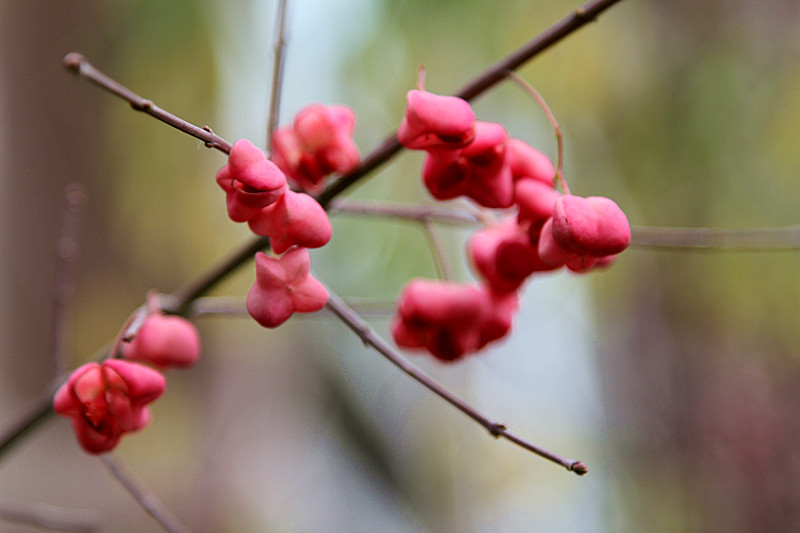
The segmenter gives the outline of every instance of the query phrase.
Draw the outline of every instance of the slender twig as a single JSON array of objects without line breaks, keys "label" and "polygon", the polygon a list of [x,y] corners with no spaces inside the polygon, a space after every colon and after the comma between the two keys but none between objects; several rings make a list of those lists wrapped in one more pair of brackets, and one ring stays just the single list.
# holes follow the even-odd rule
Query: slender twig
[{"label": "slender twig", "polygon": [[270,94],[270,101],[267,124],[266,143],[268,153],[272,153],[272,135],[277,127],[279,120],[280,105],[283,85],[282,81],[285,61],[286,40],[286,12],[287,0],[279,0],[277,8],[274,53],[274,60]]},{"label": "slender twig", "polygon": [[455,279],[452,267],[446,249],[439,233],[435,225],[430,220],[423,220],[421,223],[431,250],[437,272],[440,279],[451,281]]},{"label": "slender twig", "polygon": [[[249,317],[244,298],[240,297],[201,297],[193,301],[187,315],[194,317],[206,316]],[[347,304],[362,315],[379,316],[390,316],[394,310],[395,302],[370,298],[347,298]],[[301,319],[305,317],[314,318],[330,312],[324,309],[319,312],[309,315],[297,314],[294,318]]]},{"label": "slender twig", "polygon": [[444,208],[440,206],[377,201],[364,201],[338,198],[329,205],[329,211],[336,213],[365,215],[386,218],[392,218],[409,219],[417,221],[428,221],[441,224],[460,225],[476,225],[488,223],[488,217],[481,212],[462,209]]},{"label": "slender twig", "polygon": [[[599,14],[622,0],[594,0],[577,9],[485,71],[463,87],[456,95],[470,101],[506,77],[508,71],[512,71],[596,18]],[[229,142],[214,134],[209,127],[199,128],[159,108],[131,91],[95,68],[80,54],[72,52],[64,58],[65,67],[129,102],[135,110],[144,112],[178,129],[203,141],[207,147],[215,148],[227,154],[231,147]],[[173,303],[166,311],[184,314],[193,300],[203,295],[234,271],[252,258],[257,251],[265,250],[269,245],[269,238],[257,237],[247,243],[205,274],[183,286],[173,293]],[[402,148],[394,133],[388,136],[368,155],[364,157],[358,167],[328,187],[317,199],[325,209],[332,200],[394,156]],[[8,444],[17,440],[18,436],[11,432],[5,432],[0,439],[0,458]],[[28,418],[41,419],[52,411],[49,406],[32,410]]]},{"label": "slender twig", "polygon": [[512,433],[501,423],[493,421],[449,391],[406,359],[394,348],[371,328],[362,318],[339,297],[329,289],[329,299],[326,306],[367,345],[372,347],[406,374],[486,429],[494,438],[502,438],[580,475],[586,474],[588,470],[585,464],[579,461],[573,461],[543,449],[527,441]]},{"label": "slender twig", "polygon": [[175,116],[157,106],[151,101],[143,98],[97,69],[92,65],[80,53],[72,52],[63,57],[63,65],[78,75],[91,81],[102,88],[128,101],[133,109],[147,114],[177,129],[203,141],[207,147],[217,149],[226,154],[230,152],[231,144],[227,141],[216,135],[207,127],[201,128]]},{"label": "slender twig", "polygon": [[43,421],[47,419],[52,412],[52,399],[54,394],[63,381],[63,378],[59,377],[52,382],[39,395],[16,419],[0,432],[0,457],[3,457],[14,445],[18,443]]},{"label": "slender twig", "polygon": [[185,533],[190,530],[177,519],[154,493],[136,479],[113,454],[105,454],[100,456],[101,459],[115,477],[138,503],[167,531],[171,533]]},{"label": "slender twig", "polygon": [[22,502],[3,499],[0,503],[0,522],[13,522],[44,529],[61,531],[89,533],[101,530],[101,517],[96,511],[83,510],[60,507],[40,503]]},{"label": "slender twig", "polygon": [[65,188],[63,212],[59,238],[57,246],[57,256],[55,268],[55,277],[53,312],[53,342],[54,376],[60,376],[67,370],[68,350],[69,313],[73,299],[79,252],[79,230],[81,214],[86,204],[87,193],[85,187],[78,183],[72,183]]},{"label": "slender twig", "polygon": [[710,250],[749,251],[756,252],[767,251],[800,250],[800,224],[787,226],[770,228],[736,229],[660,227],[632,226],[632,245],[637,247],[675,250]]},{"label": "slender twig", "polygon": [[[526,62],[598,17],[601,13],[622,0],[594,0],[583,5],[507,56],[490,67],[459,90],[455,95],[469,101],[480,95],[499,82],[506,78],[509,71],[514,71]],[[386,138],[374,151],[364,158],[360,166],[328,187],[317,199],[324,207],[334,198],[356,183],[363,177],[387,161],[403,148],[394,133]]]},{"label": "slender twig", "polygon": [[557,145],[557,161],[555,177],[554,181],[556,185],[560,185],[564,194],[569,195],[570,191],[569,187],[563,172],[564,155],[563,142],[563,133],[553,113],[545,100],[536,89],[513,71],[508,71],[507,76],[525,90],[534,100],[544,113],[555,133]]}]

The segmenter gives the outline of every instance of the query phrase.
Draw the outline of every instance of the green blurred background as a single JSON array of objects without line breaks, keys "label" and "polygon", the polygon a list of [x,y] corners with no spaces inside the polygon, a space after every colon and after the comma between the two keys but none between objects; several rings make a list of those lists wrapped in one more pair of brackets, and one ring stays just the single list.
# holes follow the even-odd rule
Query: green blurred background
[{"label": "green blurred background", "polygon": [[[168,392],[155,406],[151,428],[123,440],[116,455],[194,531],[400,532],[577,531],[800,531],[800,266],[797,251],[763,253],[658,251],[633,247],[608,271],[585,276],[562,274],[540,277],[528,284],[513,338],[457,366],[441,366],[415,355],[413,360],[479,409],[540,445],[589,464],[590,474],[581,479],[488,435],[363,346],[330,315],[297,318],[274,332],[261,329],[247,317],[198,318],[205,355],[194,369],[168,374]],[[60,58],[73,49],[154,103],[198,125],[208,125],[230,141],[244,136],[264,146],[275,6],[273,2],[0,0],[0,428],[8,427],[46,387],[53,373],[52,305],[55,256],[64,185],[78,180],[89,190],[69,339],[72,367],[83,362],[112,337],[150,288],[168,292],[203,272],[248,238],[248,229],[227,220],[222,194],[212,179],[225,158],[63,71]],[[744,228],[795,224],[800,191],[800,5],[793,0],[627,0],[519,71],[547,100],[565,131],[567,177],[575,194],[610,196],[640,225]],[[358,111],[357,143],[366,154],[398,124],[419,63],[427,65],[427,89],[447,94],[577,6],[571,1],[292,0],[282,124],[307,102],[346,103]],[[98,460],[80,452],[66,420],[53,418],[0,460],[0,510],[41,503],[90,512],[109,532],[158,530]],[[342,296],[389,303],[409,277],[436,273],[423,234],[416,225],[336,215],[332,243],[313,254],[314,271]],[[555,155],[553,135],[541,113],[518,88],[506,83],[474,103],[479,119],[501,122],[514,134]],[[429,202],[419,180],[420,153],[404,153],[351,193],[352,198]],[[461,246],[469,230],[444,229],[460,278],[470,278]],[[214,293],[242,297],[254,279],[248,264]],[[379,332],[386,333],[387,314],[370,317]],[[32,531],[26,526],[0,522],[1,531]]]}]

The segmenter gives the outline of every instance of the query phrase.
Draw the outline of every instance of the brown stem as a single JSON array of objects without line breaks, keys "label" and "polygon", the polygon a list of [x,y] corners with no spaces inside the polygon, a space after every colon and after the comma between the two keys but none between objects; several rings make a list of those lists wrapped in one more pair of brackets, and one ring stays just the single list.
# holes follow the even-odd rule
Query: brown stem
[{"label": "brown stem", "polygon": [[509,70],[508,77],[524,89],[535,101],[544,113],[555,133],[557,145],[557,161],[554,184],[561,187],[562,191],[565,195],[570,195],[570,190],[563,172],[564,153],[563,146],[563,133],[553,113],[545,100],[536,89],[515,73]]},{"label": "brown stem", "polygon": [[510,432],[503,424],[493,421],[449,391],[406,359],[386,341],[380,336],[351,308],[339,297],[329,289],[329,299],[326,306],[367,345],[372,347],[406,374],[486,429],[493,437],[505,439],[529,451],[580,475],[584,475],[588,470],[582,462],[569,460],[539,447]]},{"label": "brown stem", "polygon": [[[467,100],[473,99],[506,77],[508,71],[513,71],[527,61],[595,19],[600,13],[622,0],[594,0],[580,7],[485,71],[463,87],[456,95]],[[64,57],[64,65],[72,71],[129,102],[135,110],[142,111],[178,129],[203,141],[207,147],[215,148],[226,154],[230,152],[231,144],[214,134],[209,127],[199,128],[159,108],[131,91],[95,68],[80,54],[73,52]],[[269,245],[269,238],[256,237],[203,276],[186,284],[173,293],[173,304],[165,311],[185,313],[193,300],[201,296],[254,256],[255,252],[265,250]],[[359,167],[332,184],[317,199],[326,209],[331,201],[365,176],[393,157],[402,147],[393,132],[376,149],[363,159]],[[24,433],[37,421],[45,418],[52,410],[49,402],[45,408],[37,407],[43,403],[37,400],[31,413],[15,427],[22,427]],[[13,430],[0,434],[0,456],[21,436]]]},{"label": "brown stem", "polygon": [[0,502],[0,522],[13,522],[37,528],[69,532],[80,532],[85,533],[101,531],[102,527],[101,517],[98,512],[60,507],[42,503],[20,502],[3,499]]},{"label": "brown stem", "polygon": [[207,147],[217,149],[226,154],[230,153],[231,144],[227,141],[216,135],[207,127],[201,128],[175,116],[162,109],[149,100],[143,98],[97,69],[92,65],[80,53],[72,52],[63,57],[63,65],[78,75],[91,81],[102,88],[128,101],[133,109],[147,114],[177,129],[203,141]]},{"label": "brown stem", "polygon": [[279,112],[283,83],[282,84],[285,60],[286,40],[286,10],[287,0],[280,0],[278,3],[276,19],[276,38],[274,52],[274,58],[273,71],[270,94],[270,103],[267,124],[266,140],[267,152],[271,154],[272,150],[272,135],[277,127],[279,120]]},{"label": "brown stem", "polygon": [[429,221],[441,224],[462,225],[475,225],[487,223],[484,213],[448,208],[432,205],[409,204],[380,201],[363,201],[339,198],[329,204],[329,210],[336,213],[347,214],[356,214],[389,218],[409,219],[421,222]]},{"label": "brown stem", "polygon": [[632,245],[645,248],[684,250],[701,250],[764,251],[796,250],[800,248],[800,224],[781,227],[744,229],[699,228],[661,227],[632,226]]},{"label": "brown stem", "polygon": [[188,533],[189,529],[177,519],[152,491],[137,480],[133,476],[112,454],[100,455],[101,459],[115,477],[138,503],[167,531],[171,533]]},{"label": "brown stem", "polygon": [[[480,95],[499,82],[506,78],[509,71],[514,71],[526,62],[598,17],[601,13],[622,0],[594,0],[583,5],[507,56],[490,67],[459,90],[455,95],[469,101]],[[360,166],[328,187],[317,199],[325,207],[334,198],[356,183],[363,177],[387,161],[403,148],[394,133],[387,137],[375,150],[363,159]]]}]

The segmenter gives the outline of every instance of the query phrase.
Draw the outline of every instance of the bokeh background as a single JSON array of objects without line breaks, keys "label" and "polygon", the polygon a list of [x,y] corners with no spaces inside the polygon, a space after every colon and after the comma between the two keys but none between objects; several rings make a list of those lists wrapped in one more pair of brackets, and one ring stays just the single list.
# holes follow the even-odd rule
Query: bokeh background
[{"label": "bokeh background", "polygon": [[[417,354],[412,360],[481,410],[544,447],[587,463],[591,473],[581,479],[487,434],[362,345],[330,315],[296,318],[276,331],[263,330],[247,317],[198,317],[205,353],[196,368],[168,374],[168,393],[155,404],[152,427],[124,439],[115,455],[193,531],[425,532],[800,531],[800,259],[797,252],[667,251],[632,247],[611,270],[586,276],[551,274],[530,281],[513,337],[456,366],[441,366]],[[78,366],[110,340],[150,288],[168,292],[202,273],[249,238],[247,228],[229,222],[214,176],[225,157],[65,72],[60,59],[72,49],[153,102],[230,140],[247,137],[264,146],[275,7],[273,1],[170,1],[0,0],[0,428],[7,428],[38,398],[52,378],[54,266],[65,184],[80,181],[88,193],[68,339],[70,366]],[[567,174],[574,193],[613,197],[636,225],[749,228],[797,224],[800,178],[800,5],[793,0],[625,0],[588,26],[519,71],[546,98],[565,132]],[[426,63],[428,89],[447,94],[577,6],[568,0],[353,0],[330,2],[291,0],[282,124],[307,102],[344,103],[358,110],[357,142],[365,154],[398,124],[419,63]],[[97,459],[81,453],[66,420],[52,417],[0,459],[0,513],[46,504],[98,523],[102,531],[135,532],[159,529]],[[336,215],[332,243],[313,254],[314,271],[342,296],[371,304],[370,321],[385,335],[388,306],[409,277],[436,275],[423,233],[412,223]],[[553,134],[540,112],[519,88],[506,83],[474,102],[479,119],[501,122],[514,134],[555,155]],[[419,182],[420,154],[404,153],[351,193],[351,198],[430,202]],[[472,277],[463,260],[463,243],[471,229],[443,228],[460,279]],[[254,278],[249,264],[214,291],[216,295],[242,297]],[[31,526],[0,521],[1,531],[32,532]]]}]

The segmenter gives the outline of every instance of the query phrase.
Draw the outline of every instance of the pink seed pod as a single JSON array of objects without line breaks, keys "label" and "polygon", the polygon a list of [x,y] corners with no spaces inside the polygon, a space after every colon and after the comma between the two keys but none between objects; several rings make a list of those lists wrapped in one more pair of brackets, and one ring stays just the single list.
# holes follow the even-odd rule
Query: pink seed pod
[{"label": "pink seed pod", "polygon": [[539,256],[543,262],[555,268],[561,267],[568,261],[577,257],[576,253],[563,249],[554,238],[552,229],[553,225],[553,219],[549,217],[540,230],[537,247]]},{"label": "pink seed pod", "polygon": [[475,115],[469,103],[460,98],[449,96],[443,96],[420,90],[412,90],[407,93],[407,106],[405,115],[399,127],[397,135],[399,141],[405,148],[426,150],[434,148],[459,148],[465,146],[471,142],[474,135]]},{"label": "pink seed pod", "polygon": [[136,363],[111,358],[101,363],[91,362],[78,367],[54,395],[53,408],[56,413],[72,419],[72,426],[80,445],[87,453],[100,454],[113,450],[125,433],[139,430],[149,423],[151,416],[147,405],[163,394],[166,384],[163,375],[155,370]]},{"label": "pink seed pod", "polygon": [[440,361],[455,361],[479,348],[481,341],[481,327],[491,312],[491,304],[487,294],[476,286],[418,278],[409,282],[400,295],[396,312],[391,325],[392,335],[398,346],[415,349],[425,349]]},{"label": "pink seed pod", "polygon": [[514,138],[510,138],[507,148],[509,152],[509,165],[514,181],[526,178],[533,179],[553,187],[555,174],[555,168],[549,157],[520,139]]},{"label": "pink seed pod", "polygon": [[531,229],[531,240],[534,244],[538,241],[539,230],[546,220],[552,216],[556,201],[563,195],[552,186],[540,180],[529,178],[523,178],[515,181],[515,193],[514,200],[518,207],[518,219],[521,224],[528,224]]},{"label": "pink seed pod", "polygon": [[332,174],[344,174],[356,168],[360,161],[360,154],[352,137],[356,120],[355,113],[351,108],[341,105],[326,106],[319,104],[312,104],[305,107],[296,115],[292,126],[276,129],[272,137],[273,160],[279,168],[284,171],[292,184],[302,190],[315,195],[324,188],[326,177]]},{"label": "pink seed pod", "polygon": [[503,221],[500,225],[488,227],[475,232],[468,241],[467,248],[468,257],[477,274],[494,291],[499,293],[517,291],[533,272],[551,270],[555,267],[543,262],[539,257],[537,249],[530,241],[527,231],[516,223],[512,216]]},{"label": "pink seed pod", "polygon": [[197,330],[193,323],[179,316],[154,313],[147,318],[130,344],[122,348],[125,359],[150,363],[165,369],[171,367],[188,367],[193,365],[198,359],[200,355],[200,338]]},{"label": "pink seed pod", "polygon": [[496,341],[504,337],[510,332],[513,325],[514,318],[519,308],[519,296],[516,291],[506,292],[498,292],[489,287],[483,288],[488,295],[491,304],[490,308],[490,312],[481,328],[481,335],[479,344],[479,348],[482,348],[489,343]]},{"label": "pink seed pod", "polygon": [[229,217],[236,222],[245,222],[262,208],[275,202],[286,192],[286,178],[281,170],[277,166],[267,159],[265,154],[246,139],[239,139],[234,144],[229,155],[228,164],[222,167],[217,175],[217,182],[226,194],[226,200]]},{"label": "pink seed pod", "polygon": [[616,203],[606,197],[591,197],[585,198],[569,195],[558,198],[554,207],[552,221],[552,235],[558,246],[565,250],[582,255],[601,257],[620,253],[629,246],[631,238],[630,227],[626,216]]},{"label": "pink seed pod", "polygon": [[304,193],[299,193],[289,190],[282,198],[273,204],[263,209],[248,222],[251,231],[259,235],[270,237],[271,246],[274,252],[279,254],[291,247],[296,245],[304,248],[317,248],[323,246],[329,242],[332,236],[332,228],[328,215],[319,203],[312,197]]},{"label": "pink seed pod", "polygon": [[475,136],[473,142],[459,150],[429,150],[423,169],[423,181],[430,194],[441,201],[464,195],[469,197],[484,207],[495,208],[506,208],[513,204],[514,192],[512,176],[506,158],[506,143],[508,139],[508,133],[500,124],[480,121],[475,124]]},{"label": "pink seed pod", "polygon": [[310,274],[310,254],[306,248],[293,248],[279,258],[271,257],[261,251],[255,255],[256,267],[256,281],[249,291],[246,300],[246,306],[249,314],[261,325],[268,328],[274,328],[282,324],[296,312],[306,313],[320,310],[327,303],[328,294],[324,286]]}]

